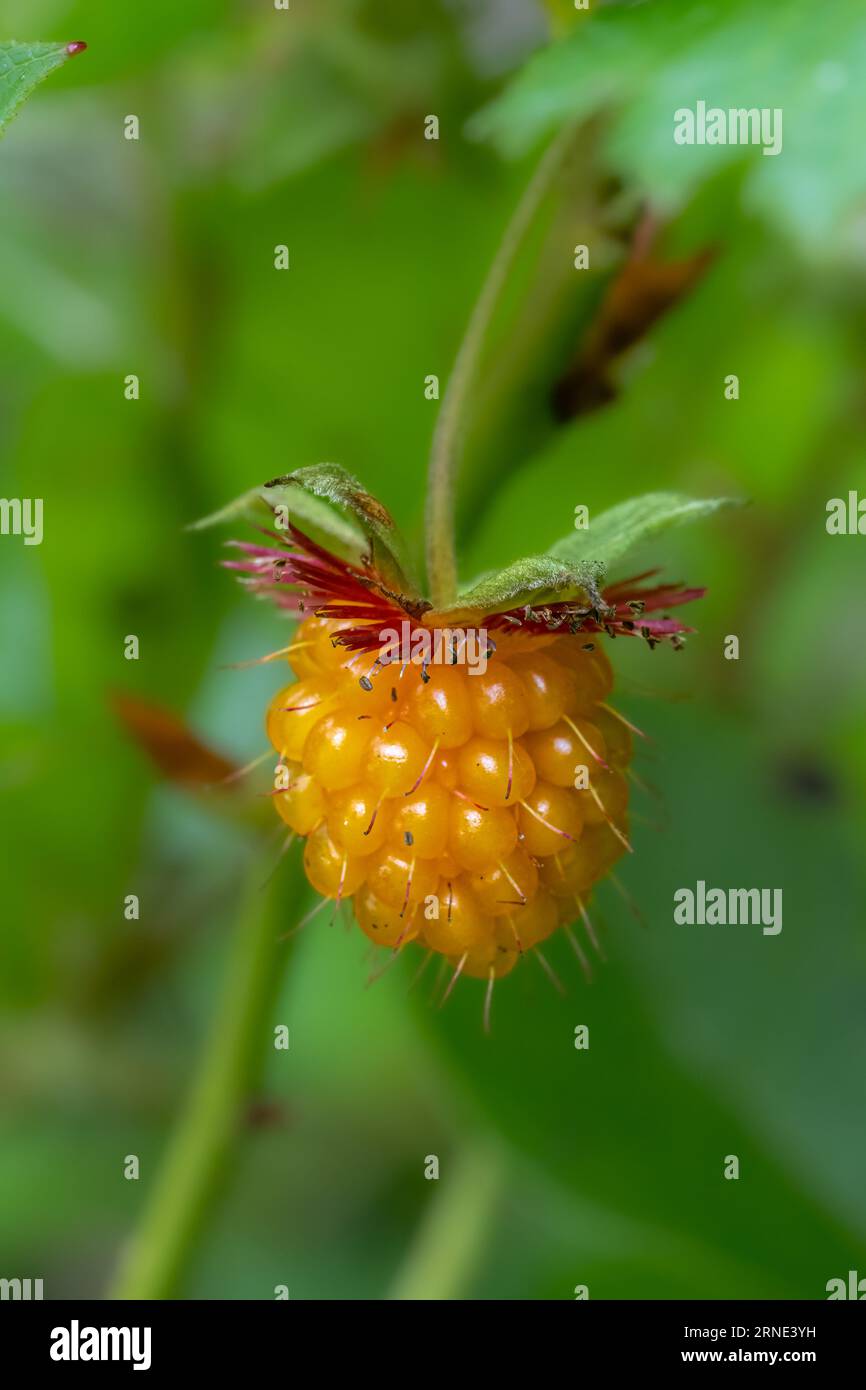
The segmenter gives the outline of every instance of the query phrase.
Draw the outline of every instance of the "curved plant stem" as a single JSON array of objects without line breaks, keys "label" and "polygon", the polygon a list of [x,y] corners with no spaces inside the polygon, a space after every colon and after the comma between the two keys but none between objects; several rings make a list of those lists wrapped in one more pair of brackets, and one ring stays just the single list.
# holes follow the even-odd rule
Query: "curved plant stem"
[{"label": "curved plant stem", "polygon": [[542,199],[553,181],[573,135],[573,128],[569,125],[558,135],[547,149],[527,186],[507,227],[473,310],[456,358],[437,420],[432,442],[428,479],[427,524],[427,576],[434,608],[441,608],[455,600],[457,589],[457,572],[455,526],[455,490],[467,405],[476,377],[486,336],[516,256]]},{"label": "curved plant stem", "polygon": [[121,1266],[108,1298],[153,1300],[172,1297],[185,1273],[200,1230],[228,1172],[236,1140],[244,1124],[246,1104],[259,1079],[273,1022],[273,1010],[283,976],[287,947],[277,939],[288,923],[276,910],[282,904],[302,901],[302,876],[298,865],[284,864],[263,889],[261,861],[254,866],[238,918],[226,968],[224,987],[187,1104],[162,1162],[138,1228],[122,1258]]},{"label": "curved plant stem", "polygon": [[439,1188],[427,1217],[421,1225],[405,1261],[388,1296],[392,1300],[453,1300],[462,1296],[481,1254],[505,1185],[505,1164],[501,1151],[485,1144],[477,1143],[463,1152],[450,1175],[446,1171],[439,1180]]}]

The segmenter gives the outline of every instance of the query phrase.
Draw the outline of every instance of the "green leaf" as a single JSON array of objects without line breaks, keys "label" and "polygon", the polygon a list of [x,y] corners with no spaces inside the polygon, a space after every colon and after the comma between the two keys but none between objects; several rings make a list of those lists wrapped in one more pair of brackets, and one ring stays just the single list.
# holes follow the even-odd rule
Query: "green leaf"
[{"label": "green leaf", "polygon": [[22,104],[39,82],[81,50],[82,45],[57,43],[34,43],[3,41],[0,45],[0,134]]},{"label": "green leaf", "polygon": [[[608,112],[607,154],[616,171],[649,196],[656,210],[671,211],[681,206],[698,184],[736,163],[745,166],[744,202],[774,225],[792,233],[813,254],[827,255],[833,242],[852,236],[850,223],[866,190],[859,115],[866,76],[866,10],[845,0],[789,0],[782,13],[776,0],[655,0],[651,5],[599,7],[564,40],[540,52],[472,123],[472,134],[491,139],[511,155],[521,153],[567,121]],[[699,99],[711,107],[783,111],[782,148],[777,156],[762,157],[760,145],[677,145],[673,137],[675,111],[694,107]]]},{"label": "green leaf", "polygon": [[419,600],[419,591],[406,558],[403,543],[390,514],[383,504],[364,489],[361,483],[338,464],[319,464],[301,468],[252,489],[216,512],[190,525],[189,529],[197,530],[238,519],[245,519],[260,525],[274,525],[274,513],[285,512],[278,522],[278,529],[285,529],[285,517],[334,554],[356,565],[372,564],[388,589],[397,597],[410,603]]},{"label": "green leaf", "polygon": [[273,526],[275,509],[285,507],[291,520],[312,539],[323,545],[332,553],[354,564],[362,564],[368,548],[364,531],[351,519],[343,515],[317,496],[300,488],[276,482],[253,488],[217,511],[191,524],[188,530],[200,530],[238,520],[245,520],[261,526]]},{"label": "green leaf", "polygon": [[399,597],[418,598],[418,589],[410,570],[404,547],[393,519],[385,506],[363,488],[360,482],[338,464],[324,463],[301,468],[265,484],[264,492],[269,501],[279,488],[282,501],[300,515],[309,501],[318,499],[345,514],[360,528],[368,543],[370,562],[387,586]]},{"label": "green leaf", "polygon": [[262,521],[266,519],[271,510],[264,498],[264,491],[262,487],[256,487],[241,495],[217,510],[187,525],[186,529],[190,531],[202,530],[239,519],[238,520]]},{"label": "green leaf", "polygon": [[456,604],[433,615],[437,620],[455,622],[482,613],[491,614],[529,605],[537,608],[553,602],[578,601],[594,607],[600,604],[600,586],[611,565],[635,545],[671,527],[707,518],[723,507],[737,504],[731,499],[692,499],[684,494],[660,492],[633,498],[603,513],[585,530],[577,530],[554,545],[547,554],[520,559],[501,571],[488,573],[460,593]]},{"label": "green leaf", "polygon": [[657,492],[630,499],[604,512],[590,523],[587,529],[574,531],[551,547],[549,555],[563,562],[578,565],[593,561],[607,569],[635,545],[671,527],[701,520],[728,506],[737,505],[735,499],[693,499],[684,494],[668,492]]},{"label": "green leaf", "polygon": [[603,575],[603,566],[592,562],[574,565],[542,555],[519,559],[502,571],[489,573],[460,593],[456,604],[435,615],[437,619],[456,621],[463,616],[501,612],[527,605],[536,606],[574,599],[592,606],[599,602],[598,585]]}]

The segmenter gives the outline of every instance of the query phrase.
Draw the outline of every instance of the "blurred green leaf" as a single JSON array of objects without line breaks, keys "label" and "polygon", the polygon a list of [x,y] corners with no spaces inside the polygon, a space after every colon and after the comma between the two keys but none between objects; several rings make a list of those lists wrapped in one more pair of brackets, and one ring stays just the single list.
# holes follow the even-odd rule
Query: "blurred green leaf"
[{"label": "blurred green leaf", "polygon": [[[420,1014],[478,1107],[521,1150],[583,1197],[657,1227],[659,1243],[672,1239],[693,1244],[678,1268],[679,1296],[687,1296],[695,1249],[703,1250],[700,1297],[822,1297],[825,1280],[859,1256],[850,1221],[866,1229],[862,1183],[863,1137],[850,1123],[863,1106],[863,1076],[844,1061],[863,1050],[863,1019],[853,1002],[866,977],[853,904],[821,920],[822,890],[815,880],[815,862],[837,883],[850,886],[854,859],[817,818],[783,813],[762,788],[757,744],[734,725],[694,711],[657,717],[671,765],[663,785],[673,796],[673,830],[652,842],[643,830],[628,866],[629,885],[648,917],[652,931],[642,935],[609,887],[595,893],[589,910],[597,925],[609,913],[612,928],[604,944],[611,957],[589,987],[581,981],[566,943],[552,938],[544,953],[568,987],[566,998],[557,995],[531,955],[494,992],[490,1038],[482,1030],[483,983],[458,985],[442,1014]],[[708,882],[783,886],[785,927],[776,939],[751,926],[679,927],[672,920],[673,892],[701,876]],[[721,1170],[726,1154],[740,1156],[740,1181],[725,1181]],[[575,1050],[575,1026],[588,1025],[589,1048]],[[804,980],[821,981],[804,1003]],[[696,801],[695,788],[714,790]]]},{"label": "blurred green leaf", "polygon": [[75,44],[41,43],[2,41],[0,45],[0,134],[4,131],[8,123],[36,86],[53,71],[82,49],[83,45]]},{"label": "blurred green leaf", "polygon": [[[473,134],[492,139],[511,154],[523,151],[565,120],[585,117],[602,110],[612,113],[606,147],[614,167],[644,191],[656,207],[679,208],[700,182],[731,163],[747,162],[749,169],[745,198],[766,217],[820,255],[842,232],[866,193],[861,143],[862,93],[866,80],[866,11],[846,0],[791,0],[782,8],[772,0],[656,0],[653,4],[599,7],[565,39],[534,57],[503,94],[472,121]],[[677,145],[673,139],[674,113],[703,100],[708,107],[782,110],[782,151],[773,157],[763,157],[759,145]]]}]

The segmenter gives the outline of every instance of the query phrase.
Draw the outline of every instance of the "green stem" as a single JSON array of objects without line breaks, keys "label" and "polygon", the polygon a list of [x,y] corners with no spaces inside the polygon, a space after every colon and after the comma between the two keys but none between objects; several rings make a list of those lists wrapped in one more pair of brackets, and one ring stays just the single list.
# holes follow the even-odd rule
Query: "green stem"
[{"label": "green stem", "polygon": [[391,1300],[441,1301],[459,1299],[467,1286],[482,1253],[505,1183],[505,1165],[501,1152],[487,1145],[477,1144],[465,1151],[450,1174],[445,1170],[439,1181],[439,1190],[389,1294]]},{"label": "green stem", "polygon": [[427,572],[434,609],[453,603],[457,593],[457,569],[455,523],[455,489],[468,401],[477,376],[485,339],[517,254],[541,201],[555,177],[573,134],[570,125],[558,135],[547,149],[528,184],[508,225],[474,307],[445,392],[433,436],[428,477],[427,536]]},{"label": "green stem", "polygon": [[227,1176],[236,1142],[244,1124],[246,1103],[261,1078],[274,1009],[283,976],[287,950],[277,939],[288,923],[278,914],[281,905],[303,901],[301,868],[285,863],[263,889],[261,861],[254,866],[229,954],[223,991],[185,1110],[155,1180],[138,1229],[124,1255],[109,1298],[154,1300],[173,1296],[187,1268],[204,1221]]}]

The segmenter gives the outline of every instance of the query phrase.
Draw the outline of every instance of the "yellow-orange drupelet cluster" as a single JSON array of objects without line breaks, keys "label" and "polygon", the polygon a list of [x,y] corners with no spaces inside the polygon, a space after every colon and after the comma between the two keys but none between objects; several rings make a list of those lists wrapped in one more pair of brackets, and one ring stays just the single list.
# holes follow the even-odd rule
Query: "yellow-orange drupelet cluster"
[{"label": "yellow-orange drupelet cluster", "polygon": [[626,849],[628,786],[624,772],[633,752],[628,727],[604,706],[613,684],[610,664],[600,649],[585,650],[586,636],[496,635],[497,644],[483,672],[460,665],[376,665],[376,652],[349,653],[332,639],[351,623],[310,616],[301,623],[287,654],[298,679],[277,692],[267,712],[267,732],[280,760],[275,805],[286,824],[305,840],[304,864],[311,885],[326,898],[352,900],[356,921],[372,942],[394,948],[413,941],[444,956],[469,975],[494,979],[510,972],[520,956],[584,913],[586,896]]}]

